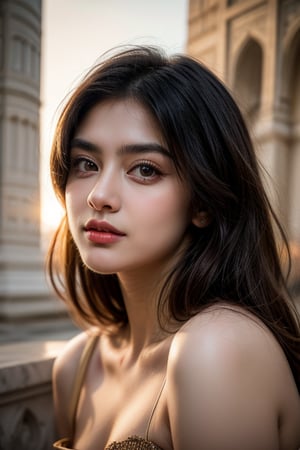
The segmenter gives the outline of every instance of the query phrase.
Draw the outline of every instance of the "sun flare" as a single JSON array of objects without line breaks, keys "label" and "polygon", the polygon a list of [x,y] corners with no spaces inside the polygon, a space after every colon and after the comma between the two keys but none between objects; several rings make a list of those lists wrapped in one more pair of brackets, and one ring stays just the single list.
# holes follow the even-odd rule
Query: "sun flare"
[{"label": "sun flare", "polygon": [[58,226],[63,214],[63,210],[58,201],[53,194],[47,193],[42,196],[41,219],[41,223],[42,231],[46,234],[53,233]]}]

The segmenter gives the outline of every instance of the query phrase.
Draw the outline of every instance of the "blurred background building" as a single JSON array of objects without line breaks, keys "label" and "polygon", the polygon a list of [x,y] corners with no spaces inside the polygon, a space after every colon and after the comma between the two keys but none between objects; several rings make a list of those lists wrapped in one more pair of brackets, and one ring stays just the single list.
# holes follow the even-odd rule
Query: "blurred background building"
[{"label": "blurred background building", "polygon": [[294,263],[291,280],[291,287],[297,296],[300,292],[300,123],[300,0],[189,0],[189,19],[187,52],[205,63],[228,85],[246,117],[253,137],[259,158],[267,172],[264,176],[269,195],[277,212],[281,219],[291,244],[291,249]]}]

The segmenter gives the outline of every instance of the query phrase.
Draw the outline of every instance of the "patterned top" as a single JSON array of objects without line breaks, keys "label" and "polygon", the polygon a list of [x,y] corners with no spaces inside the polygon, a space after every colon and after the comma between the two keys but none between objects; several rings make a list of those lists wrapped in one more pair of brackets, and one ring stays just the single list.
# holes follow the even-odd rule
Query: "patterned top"
[{"label": "patterned top", "polygon": [[[71,400],[70,411],[70,416],[72,419],[72,429],[75,430],[75,424],[76,412],[80,394],[81,387],[83,382],[88,363],[99,337],[98,335],[92,335],[88,341],[82,353],[73,389],[73,396]],[[164,380],[151,412],[147,427],[146,438],[135,436],[129,436],[126,440],[117,442],[115,441],[106,446],[104,450],[164,450],[153,442],[148,440],[148,433],[151,421],[165,384],[165,380]],[[59,450],[75,450],[72,445],[72,439],[68,438],[64,438],[57,441],[53,444],[53,448]]]},{"label": "patterned top", "polygon": [[[119,442],[115,441],[108,445],[104,450],[164,450],[156,444],[141,437],[136,436],[132,436],[124,440]],[[54,443],[53,448],[60,450],[76,450],[72,448],[70,440],[66,439],[62,439]]]}]

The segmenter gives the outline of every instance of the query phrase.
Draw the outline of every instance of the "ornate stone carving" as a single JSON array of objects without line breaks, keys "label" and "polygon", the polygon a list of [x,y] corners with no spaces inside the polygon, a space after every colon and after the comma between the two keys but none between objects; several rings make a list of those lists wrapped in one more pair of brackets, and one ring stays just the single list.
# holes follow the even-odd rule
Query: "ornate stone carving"
[{"label": "ornate stone carving", "polygon": [[11,59],[10,64],[13,72],[25,75],[26,76],[37,81],[39,80],[39,53],[35,45],[22,36],[16,35],[12,37],[11,44],[11,53],[10,51]]},{"label": "ornate stone carving", "polygon": [[285,35],[288,29],[295,19],[295,18],[299,17],[300,11],[300,2],[298,1],[293,0],[289,0],[281,3],[282,13],[282,15],[283,35]]},{"label": "ornate stone carving", "polygon": [[0,450],[50,450],[55,437],[53,407],[51,387],[51,376],[54,357],[65,342],[45,342],[2,345],[0,357]]},{"label": "ornate stone carving", "polygon": [[24,450],[31,448],[35,449],[39,448],[43,448],[42,439],[39,422],[34,413],[30,409],[26,408],[15,408],[11,417],[9,425],[10,426],[9,433],[7,433],[6,449],[13,450],[13,449]]},{"label": "ornate stone carving", "polygon": [[266,40],[265,24],[266,24],[266,7],[259,7],[261,8],[254,9],[247,15],[243,15],[232,19],[229,25],[229,38],[230,42],[229,49],[231,55],[235,55],[249,38],[255,38],[261,44],[265,44]]}]

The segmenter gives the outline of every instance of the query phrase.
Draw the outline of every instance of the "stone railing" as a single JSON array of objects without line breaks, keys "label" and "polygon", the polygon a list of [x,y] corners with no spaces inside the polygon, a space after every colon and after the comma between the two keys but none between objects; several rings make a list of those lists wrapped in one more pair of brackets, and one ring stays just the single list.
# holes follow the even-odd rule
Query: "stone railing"
[{"label": "stone railing", "polygon": [[[52,444],[56,438],[55,433],[53,404],[51,379],[53,363],[55,358],[65,345],[70,335],[66,339],[58,341],[53,340],[41,341],[31,341],[1,344],[0,349],[0,450],[52,450]],[[300,312],[300,296],[298,302]]]},{"label": "stone railing", "polygon": [[26,342],[1,345],[0,350],[0,450],[50,450],[55,439],[55,433],[51,381],[52,367],[55,358],[67,341],[45,341],[43,342]]}]

